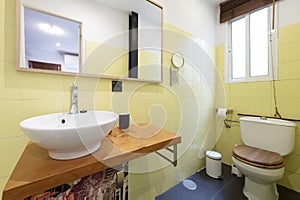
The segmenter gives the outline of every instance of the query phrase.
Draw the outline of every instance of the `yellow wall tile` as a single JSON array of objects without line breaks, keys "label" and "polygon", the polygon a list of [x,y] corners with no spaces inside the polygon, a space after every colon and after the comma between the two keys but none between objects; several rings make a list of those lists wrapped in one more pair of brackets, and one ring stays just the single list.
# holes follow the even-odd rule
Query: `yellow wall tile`
[{"label": "yellow wall tile", "polygon": [[99,79],[98,82],[97,89],[95,90],[105,92],[111,92],[112,88],[112,83],[111,83],[112,81],[108,79]]},{"label": "yellow wall tile", "polygon": [[[300,122],[295,122],[297,121],[293,122],[296,124],[296,136],[299,137],[300,137]],[[300,140],[297,140],[297,143],[300,143]],[[300,148],[300,145],[299,146]]]},{"label": "yellow wall tile", "polygon": [[231,128],[229,129],[224,127],[222,133],[216,146],[217,151],[221,152],[222,154],[222,161],[227,164],[231,165],[232,161],[232,150],[236,144],[237,145],[242,144],[241,136],[240,135],[239,126],[235,123],[231,123]]},{"label": "yellow wall tile", "polygon": [[131,114],[132,122],[135,123],[150,122],[149,110],[153,104],[152,101],[140,100],[131,100],[129,104],[129,111]]},{"label": "yellow wall tile", "polygon": [[63,79],[63,90],[66,91],[70,91],[70,86],[71,88],[72,83],[76,83],[77,79],[77,77],[79,81],[79,78],[76,76],[64,76]]},{"label": "yellow wall tile", "polygon": [[300,79],[300,61],[290,61],[286,62],[283,62],[278,64],[278,76],[279,80],[287,80]]},{"label": "yellow wall tile", "polygon": [[276,81],[276,92],[280,98],[300,98],[300,93],[295,91],[299,90],[300,86],[300,79],[298,80],[284,80]]},{"label": "yellow wall tile", "polygon": [[96,104],[101,104],[102,101],[111,101],[112,104],[112,101],[110,100],[115,99],[115,97],[111,92],[99,91],[100,92],[96,92],[95,96],[95,100]]},{"label": "yellow wall tile", "polygon": [[231,89],[231,84],[224,84],[225,93],[226,97],[226,103],[227,107],[230,107],[229,104],[230,101],[229,101],[231,97],[230,95]]},{"label": "yellow wall tile", "polygon": [[284,44],[291,43],[295,42],[300,41],[299,34],[300,36],[300,23],[296,23],[298,24],[293,24],[279,29],[279,35],[278,43],[279,45]]},{"label": "yellow wall tile", "polygon": [[254,97],[270,98],[272,94],[272,83],[270,82],[250,82],[252,83],[248,83],[249,87],[249,96]]},{"label": "yellow wall tile", "polygon": [[193,91],[193,95],[196,97],[201,97],[206,96],[204,97],[209,97],[210,95],[208,90],[203,82],[202,83],[200,82],[195,82],[197,83],[193,83],[192,87]]},{"label": "yellow wall tile", "polygon": [[16,100],[20,99],[21,93],[20,86],[20,82],[19,73],[16,71],[14,63],[2,62],[0,60],[0,91],[1,89],[0,96],[0,100]]},{"label": "yellow wall tile", "polygon": [[286,162],[285,169],[287,171],[298,174],[300,175],[300,164],[299,159],[300,161],[300,155],[291,154],[289,155],[284,158]]},{"label": "yellow wall tile", "polygon": [[290,188],[298,192],[300,192],[300,174],[297,174],[292,172],[286,171],[284,174],[283,178],[280,180],[278,182],[279,185],[282,185],[288,188]]},{"label": "yellow wall tile", "polygon": [[232,97],[248,97],[249,95],[249,84],[245,83],[234,83],[236,84],[231,84],[230,95]]},{"label": "yellow wall tile", "polygon": [[0,121],[5,123],[5,125],[2,125],[0,135],[0,139],[19,136],[23,135],[23,134],[19,126],[19,124],[22,118],[20,114],[20,112],[21,102],[16,100],[17,101],[11,101],[13,100],[8,101],[4,101],[0,100],[0,109],[2,114],[0,116]]},{"label": "yellow wall tile", "polygon": [[249,113],[250,109],[250,102],[251,104],[249,97],[232,97],[231,99],[230,97],[229,104],[230,108],[231,108],[238,112],[243,113]]},{"label": "yellow wall tile", "polygon": [[272,100],[269,98],[260,98],[250,97],[249,102],[249,113],[255,113],[256,115],[269,116],[271,115],[273,107]]},{"label": "yellow wall tile", "polygon": [[299,107],[300,98],[278,98],[277,104],[278,104],[279,111],[282,116],[283,117],[285,118],[300,119],[300,105]]},{"label": "yellow wall tile", "polygon": [[5,0],[0,0],[0,23],[3,23],[5,18]]},{"label": "yellow wall tile", "polygon": [[112,105],[112,103],[110,99],[104,99],[106,100],[101,99],[101,100],[96,102],[95,109],[96,110],[103,110],[110,111],[114,111]]},{"label": "yellow wall tile", "polygon": [[0,139],[0,164],[1,162],[0,178],[4,178],[8,177],[11,173],[26,145],[28,141],[28,139],[24,136],[20,136],[22,137],[17,137],[6,139]]},{"label": "yellow wall tile", "polygon": [[224,54],[225,50],[224,49],[224,45],[220,45],[216,47],[216,65],[218,69],[222,72],[224,72],[225,59]]},{"label": "yellow wall tile", "polygon": [[20,114],[21,120],[23,120],[27,118],[36,116],[44,114],[54,113],[59,112],[63,112],[62,107],[62,100],[60,99],[51,99],[47,100],[43,99],[44,100],[23,100],[21,101],[21,105]]},{"label": "yellow wall tile", "polygon": [[70,92],[72,83],[74,82],[78,88],[78,109],[81,110],[85,109],[86,110],[93,110],[95,109],[98,85],[99,85],[99,80],[98,78],[84,77],[75,77],[71,78],[64,78],[63,83],[63,94],[64,110],[69,110],[70,106]]},{"label": "yellow wall tile", "polygon": [[223,59],[221,58],[225,59],[224,58],[225,53],[224,55],[225,48],[224,45],[218,45],[220,46],[216,46],[216,59],[221,59],[219,58]]},{"label": "yellow wall tile", "polygon": [[[145,185],[145,180],[148,180],[149,176],[150,173],[129,173],[129,180],[133,183],[129,186],[131,186],[129,189],[129,195],[131,191],[138,189],[140,186]],[[137,165],[136,160],[134,160],[129,162],[129,165],[132,169],[132,165]]]},{"label": "yellow wall tile", "polygon": [[[165,95],[167,96],[163,96],[165,97],[161,99],[161,103],[160,103],[164,108],[165,109],[168,116],[181,116],[182,111],[179,100],[174,96],[169,95]],[[170,103],[171,102],[173,103]]]},{"label": "yellow wall tile", "polygon": [[[5,24],[4,37],[5,37],[4,44],[4,49],[0,49],[2,50],[0,51],[4,50],[4,57],[5,61],[14,62],[16,62],[16,26],[14,23],[13,25],[9,24]],[[1,51],[0,53],[1,56]]]},{"label": "yellow wall tile", "polygon": [[16,1],[6,0],[2,0],[0,1],[4,1],[5,10],[4,14],[5,19],[5,23],[16,26]]},{"label": "yellow wall tile", "polygon": [[[297,134],[295,140],[296,140],[295,144],[295,148],[293,152],[292,153],[296,155],[300,156],[300,138]],[[297,127],[299,127],[298,125]],[[298,132],[299,134],[299,131]]]},{"label": "yellow wall tile", "polygon": [[63,93],[63,85],[62,87],[63,82],[62,77],[54,75],[48,74],[25,73],[24,73],[22,73],[21,78],[21,98],[24,99],[44,99],[48,100],[60,98],[60,100]]},{"label": "yellow wall tile", "polygon": [[182,118],[181,120],[181,116],[180,116],[176,115],[178,116],[168,116],[168,117],[164,125],[163,129],[173,132],[174,132],[174,133],[178,131],[181,124]]},{"label": "yellow wall tile", "polygon": [[0,61],[4,61],[5,49],[5,25],[4,23],[0,21]]},{"label": "yellow wall tile", "polygon": [[292,61],[298,61],[300,56],[300,41],[298,42],[291,43],[280,45],[278,47],[278,61],[279,63],[283,62]]}]

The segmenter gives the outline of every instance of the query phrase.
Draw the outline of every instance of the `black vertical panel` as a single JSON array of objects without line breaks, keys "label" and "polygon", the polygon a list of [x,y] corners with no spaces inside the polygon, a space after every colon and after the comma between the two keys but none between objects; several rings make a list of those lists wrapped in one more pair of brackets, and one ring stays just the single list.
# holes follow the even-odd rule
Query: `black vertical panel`
[{"label": "black vertical panel", "polygon": [[134,12],[132,12],[130,16],[129,14],[129,70],[129,78],[138,78],[138,14]]}]

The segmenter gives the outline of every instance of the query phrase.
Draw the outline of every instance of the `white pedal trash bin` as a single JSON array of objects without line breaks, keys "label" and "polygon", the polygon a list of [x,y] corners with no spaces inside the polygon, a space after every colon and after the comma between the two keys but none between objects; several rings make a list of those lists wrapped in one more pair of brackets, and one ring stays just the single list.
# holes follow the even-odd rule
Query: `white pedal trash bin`
[{"label": "white pedal trash bin", "polygon": [[222,179],[222,155],[220,153],[213,151],[206,151],[206,171],[207,175],[213,178],[218,179]]}]

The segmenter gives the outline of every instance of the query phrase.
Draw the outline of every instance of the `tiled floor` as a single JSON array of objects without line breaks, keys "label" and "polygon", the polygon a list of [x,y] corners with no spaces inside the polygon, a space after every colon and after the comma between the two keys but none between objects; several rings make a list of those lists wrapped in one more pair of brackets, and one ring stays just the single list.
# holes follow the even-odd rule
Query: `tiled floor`
[{"label": "tiled floor", "polygon": [[[244,195],[242,191],[244,182],[244,178],[239,178],[231,174],[231,168],[227,165],[223,165],[222,168],[223,180],[216,180],[209,177],[205,174],[205,169],[198,172],[188,178],[189,180],[193,180],[197,185],[197,189],[192,191],[184,187],[181,182],[168,190],[162,194],[156,197],[156,200],[244,200],[248,199]],[[279,200],[300,200],[300,193],[295,192],[283,187],[278,186],[278,191],[280,196]]]}]

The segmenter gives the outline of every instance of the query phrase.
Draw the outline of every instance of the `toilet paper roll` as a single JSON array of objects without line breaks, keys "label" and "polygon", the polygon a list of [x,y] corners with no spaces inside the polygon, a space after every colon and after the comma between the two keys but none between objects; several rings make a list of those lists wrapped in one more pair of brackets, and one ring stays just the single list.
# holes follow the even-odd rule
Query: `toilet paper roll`
[{"label": "toilet paper roll", "polygon": [[217,116],[222,117],[226,117],[227,113],[227,109],[225,108],[218,108],[217,111]]}]

